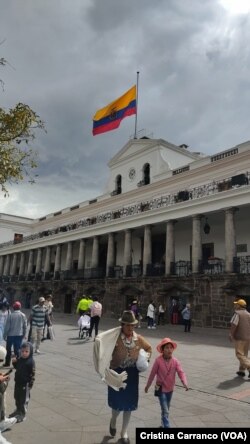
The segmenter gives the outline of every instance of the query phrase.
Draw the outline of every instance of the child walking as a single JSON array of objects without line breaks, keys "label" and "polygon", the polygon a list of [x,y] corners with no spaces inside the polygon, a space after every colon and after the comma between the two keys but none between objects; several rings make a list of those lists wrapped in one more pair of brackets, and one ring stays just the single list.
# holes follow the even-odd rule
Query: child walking
[{"label": "child walking", "polygon": [[160,356],[156,358],[150,373],[145,389],[146,394],[156,375],[156,388],[160,388],[155,395],[159,397],[159,399],[161,410],[161,426],[164,428],[170,428],[169,415],[170,404],[175,384],[175,378],[177,373],[185,389],[188,390],[187,379],[179,361],[173,356],[173,352],[178,345],[169,338],[165,338],[156,346],[157,350],[160,354]]},{"label": "child walking", "polygon": [[33,357],[33,345],[29,342],[23,342],[20,349],[20,358],[13,358],[12,361],[13,365],[16,370],[15,375],[15,382],[14,395],[16,406],[16,410],[8,417],[16,417],[18,422],[22,422],[26,416],[27,408],[30,397],[30,390],[33,386],[35,378],[35,363]]}]

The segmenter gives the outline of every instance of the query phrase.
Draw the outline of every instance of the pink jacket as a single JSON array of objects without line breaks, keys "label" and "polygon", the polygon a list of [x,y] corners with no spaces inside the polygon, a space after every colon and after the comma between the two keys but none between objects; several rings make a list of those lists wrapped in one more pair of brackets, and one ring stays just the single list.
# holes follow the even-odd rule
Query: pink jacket
[{"label": "pink jacket", "polygon": [[162,385],[162,392],[171,392],[174,390],[176,373],[177,373],[183,385],[187,385],[187,379],[179,361],[173,357],[168,361],[164,359],[162,355],[155,359],[155,361],[151,370],[148,380],[147,385],[150,387],[156,375],[156,383]]},{"label": "pink jacket", "polygon": [[91,313],[91,317],[97,316],[101,317],[102,313],[102,304],[96,301],[92,303],[90,307]]}]

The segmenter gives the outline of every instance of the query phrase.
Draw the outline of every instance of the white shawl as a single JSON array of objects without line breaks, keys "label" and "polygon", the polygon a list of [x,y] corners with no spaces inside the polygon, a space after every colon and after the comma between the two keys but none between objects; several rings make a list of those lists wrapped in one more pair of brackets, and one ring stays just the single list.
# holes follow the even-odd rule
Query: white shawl
[{"label": "white shawl", "polygon": [[123,382],[127,379],[127,374],[125,371],[120,374],[109,368],[110,363],[112,356],[113,351],[120,333],[121,331],[121,327],[117,327],[106,331],[98,335],[95,340],[93,351],[93,359],[96,372],[101,376],[102,380],[118,392],[120,388],[125,388],[127,384]]}]

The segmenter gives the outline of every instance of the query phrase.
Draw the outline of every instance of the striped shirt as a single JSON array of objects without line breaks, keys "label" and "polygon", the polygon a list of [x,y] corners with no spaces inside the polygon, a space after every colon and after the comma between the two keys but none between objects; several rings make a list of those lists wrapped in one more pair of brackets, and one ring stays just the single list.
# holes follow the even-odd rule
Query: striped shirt
[{"label": "striped shirt", "polygon": [[31,316],[32,316],[31,325],[39,328],[43,328],[44,327],[45,319],[47,312],[47,308],[38,304],[34,306],[33,305]]}]

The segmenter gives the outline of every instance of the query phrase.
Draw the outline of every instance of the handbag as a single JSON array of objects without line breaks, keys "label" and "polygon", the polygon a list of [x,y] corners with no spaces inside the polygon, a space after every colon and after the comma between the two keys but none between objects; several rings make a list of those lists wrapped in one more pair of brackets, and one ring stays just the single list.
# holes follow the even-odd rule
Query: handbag
[{"label": "handbag", "polygon": [[162,392],[162,386],[159,384],[155,384],[154,395],[154,396],[159,397]]}]

